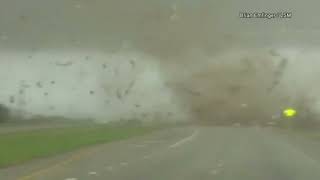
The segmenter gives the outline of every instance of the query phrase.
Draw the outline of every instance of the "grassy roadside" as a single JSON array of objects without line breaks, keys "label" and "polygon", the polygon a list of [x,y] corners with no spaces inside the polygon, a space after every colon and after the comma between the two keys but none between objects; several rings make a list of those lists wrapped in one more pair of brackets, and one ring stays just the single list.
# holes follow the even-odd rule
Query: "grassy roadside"
[{"label": "grassy roadside", "polygon": [[105,125],[94,125],[87,127],[72,127],[36,130],[25,132],[18,132],[3,134],[0,135],[0,167],[4,167],[24,162],[35,158],[44,157],[74,150],[81,147],[124,139],[131,137],[145,134],[161,128],[163,126],[131,126],[123,125],[119,126]]}]

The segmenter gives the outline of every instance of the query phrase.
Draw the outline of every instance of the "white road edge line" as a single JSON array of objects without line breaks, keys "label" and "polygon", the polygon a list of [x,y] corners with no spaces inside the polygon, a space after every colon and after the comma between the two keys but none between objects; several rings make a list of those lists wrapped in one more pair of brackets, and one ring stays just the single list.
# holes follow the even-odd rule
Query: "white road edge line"
[{"label": "white road edge line", "polygon": [[163,140],[148,140],[144,141],[144,143],[149,144],[158,143],[162,143],[166,141]]},{"label": "white road edge line", "polygon": [[109,171],[112,171],[113,169],[113,167],[112,166],[108,166],[105,168]]},{"label": "white road edge line", "polygon": [[148,155],[146,155],[142,157],[144,158],[142,159],[148,159],[152,156]]},{"label": "white road edge line", "polygon": [[196,137],[199,131],[200,130],[193,130],[195,131],[191,134],[193,135],[187,136],[189,137],[183,138],[183,139],[179,141],[174,144],[170,145],[169,148],[175,148],[182,145],[183,144],[187,142],[192,140],[192,139]]},{"label": "white road edge line", "polygon": [[120,165],[123,166],[127,166],[128,164],[128,162],[121,162]]},{"label": "white road edge line", "polygon": [[91,175],[97,175],[97,172],[92,171],[87,174]]},{"label": "white road edge line", "polygon": [[144,144],[132,144],[130,145],[136,148],[142,148],[148,146]]},{"label": "white road edge line", "polygon": [[219,174],[220,172],[220,170],[216,169],[214,169],[210,171],[210,174],[215,175]]}]

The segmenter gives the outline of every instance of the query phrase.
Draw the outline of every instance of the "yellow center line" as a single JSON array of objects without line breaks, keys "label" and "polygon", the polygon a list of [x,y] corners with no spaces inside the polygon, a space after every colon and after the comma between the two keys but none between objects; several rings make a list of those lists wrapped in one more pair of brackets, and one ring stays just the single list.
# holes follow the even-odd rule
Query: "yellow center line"
[{"label": "yellow center line", "polygon": [[46,168],[37,170],[28,175],[27,175],[17,178],[17,180],[32,180],[37,177],[41,175],[45,174],[58,168],[63,166],[80,159],[86,156],[94,153],[94,151],[92,149],[91,151],[85,152],[80,152],[74,153],[71,157],[64,160]]}]

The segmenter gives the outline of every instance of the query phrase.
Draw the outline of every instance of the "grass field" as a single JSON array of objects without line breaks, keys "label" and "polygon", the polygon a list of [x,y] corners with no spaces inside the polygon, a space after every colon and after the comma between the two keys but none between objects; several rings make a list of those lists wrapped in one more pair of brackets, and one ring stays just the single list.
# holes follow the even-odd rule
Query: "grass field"
[{"label": "grass field", "polygon": [[49,156],[64,152],[67,152],[81,147],[118,140],[145,134],[159,128],[160,127],[130,126],[121,126],[99,125],[94,125],[87,127],[72,127],[48,129],[36,130],[24,132],[17,132],[2,134],[0,136],[0,167],[4,167],[24,162],[36,158]]}]

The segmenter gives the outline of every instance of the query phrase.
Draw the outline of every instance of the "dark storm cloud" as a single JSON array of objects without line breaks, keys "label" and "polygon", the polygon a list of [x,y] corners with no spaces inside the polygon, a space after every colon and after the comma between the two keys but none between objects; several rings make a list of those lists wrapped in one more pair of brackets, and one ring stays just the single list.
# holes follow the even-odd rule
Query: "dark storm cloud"
[{"label": "dark storm cloud", "polygon": [[[316,14],[311,12],[314,6],[303,3],[303,7],[310,6],[309,12],[299,11],[298,2],[283,3],[268,1],[268,3],[228,1],[220,1],[200,0],[196,1],[180,0],[173,1],[145,0],[94,0],[90,1],[80,0],[59,0],[55,1],[43,0],[31,0],[27,1],[11,0],[2,0],[0,4],[0,34],[2,38],[1,49],[39,49],[54,49],[58,50],[73,49],[90,49],[108,51],[115,51],[122,47],[125,41],[131,47],[161,57],[166,57],[183,53],[194,47],[203,49],[206,53],[213,53],[237,44],[246,45],[251,45],[279,42],[295,41],[304,39],[316,41],[311,34],[298,37],[303,33],[308,31],[306,24],[314,22],[312,28],[320,27],[320,23],[311,20]],[[282,10],[293,11],[293,18],[269,21],[261,20],[245,20],[238,17],[239,11],[260,10],[263,6],[266,11],[282,9]],[[285,28],[289,28],[289,32],[279,32]],[[297,31],[293,30],[293,26]]]}]

